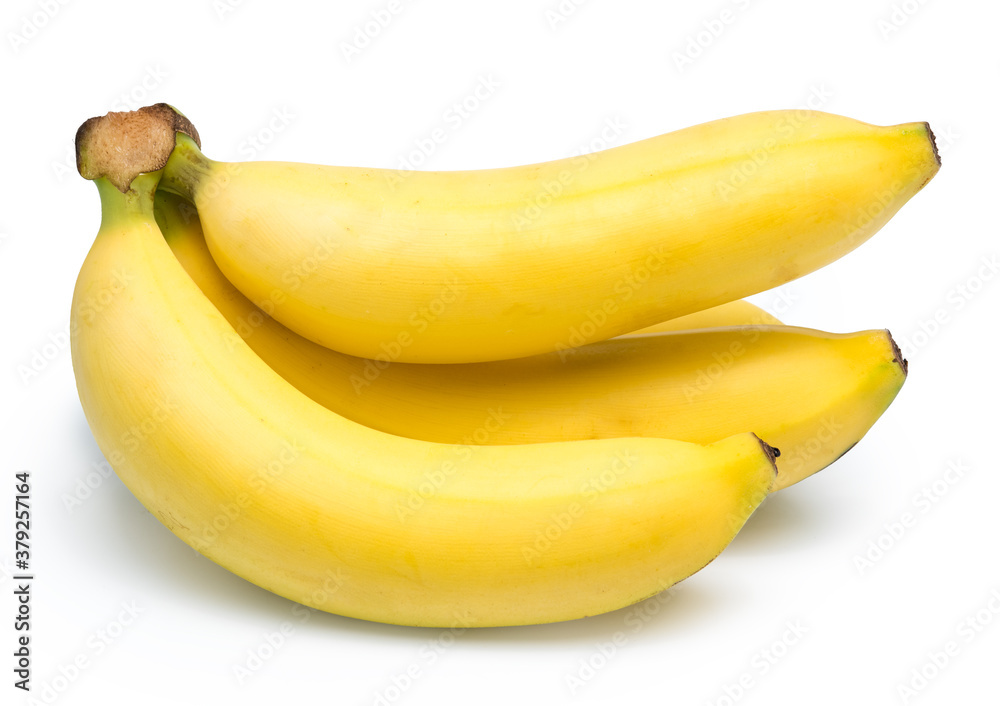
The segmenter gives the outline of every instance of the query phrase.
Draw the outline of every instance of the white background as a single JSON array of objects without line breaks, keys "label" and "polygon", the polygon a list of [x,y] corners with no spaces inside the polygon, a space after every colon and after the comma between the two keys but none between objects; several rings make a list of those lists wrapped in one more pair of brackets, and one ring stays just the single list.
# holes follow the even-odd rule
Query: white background
[{"label": "white background", "polygon": [[[11,571],[14,472],[29,469],[33,480],[33,699],[62,704],[174,704],[235,703],[397,704],[524,703],[802,704],[999,703],[996,670],[1000,645],[1000,585],[997,441],[999,275],[982,264],[997,256],[998,5],[987,2],[736,0],[690,3],[631,0],[464,2],[460,0],[400,0],[400,10],[366,47],[346,58],[343,48],[389,0],[329,3],[206,0],[165,2],[6,0],[1,13],[0,281],[4,332],[0,375],[4,461],[0,485],[0,560]],[[99,225],[96,189],[75,175],[70,149],[75,129],[86,117],[161,101],[174,103],[198,125],[207,154],[220,160],[258,158],[395,168],[437,127],[448,135],[421,164],[435,170],[503,166],[560,158],[593,147],[629,142],[717,118],[762,109],[803,107],[811,95],[821,95],[823,109],[883,125],[927,119],[938,134],[944,165],[939,175],[870,242],[821,272],[754,298],[790,323],[837,331],[888,327],[907,350],[912,374],[894,405],[856,449],[825,472],[769,499],[721,558],[667,595],[623,611],[563,624],[450,634],[307,613],[197,556],[147,513],[113,475],[72,507],[67,502],[102,461],[76,397],[66,334],[74,279]],[[29,703],[12,685],[14,584],[4,572],[0,576],[0,701]],[[458,121],[450,106],[470,97],[480,82],[500,84]],[[898,692],[922,667],[929,678],[909,700]],[[926,662],[952,640],[958,652],[940,669]],[[255,652],[268,658],[241,680],[236,671]],[[295,628],[276,650],[267,645],[285,620]],[[909,511],[916,523],[894,538],[887,533]],[[928,507],[914,501],[925,488],[936,498]],[[611,655],[606,645],[619,630],[626,635]],[[82,656],[86,669],[67,668]]]}]

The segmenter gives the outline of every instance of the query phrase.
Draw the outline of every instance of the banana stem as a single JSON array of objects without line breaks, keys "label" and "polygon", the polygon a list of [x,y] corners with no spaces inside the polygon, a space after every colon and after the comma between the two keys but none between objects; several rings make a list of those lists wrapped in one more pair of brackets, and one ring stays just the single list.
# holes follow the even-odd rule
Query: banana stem
[{"label": "banana stem", "polygon": [[160,186],[164,190],[182,196],[194,204],[200,181],[208,176],[212,163],[200,150],[196,141],[182,133],[177,133],[176,138],[176,146],[166,164]]},{"label": "banana stem", "polygon": [[154,218],[154,193],[163,171],[157,171],[137,176],[131,182],[129,190],[123,193],[109,178],[103,177],[94,180],[100,195],[102,214],[101,231],[137,221],[153,222]]},{"label": "banana stem", "polygon": [[182,135],[193,144],[198,144],[198,133],[190,121],[168,105],[162,103],[129,112],[111,112],[103,116],[89,119],[82,124],[76,135],[76,154],[78,171],[84,178],[92,180],[104,179],[124,195],[128,193],[134,180],[141,175],[162,170],[175,148],[177,137]]}]

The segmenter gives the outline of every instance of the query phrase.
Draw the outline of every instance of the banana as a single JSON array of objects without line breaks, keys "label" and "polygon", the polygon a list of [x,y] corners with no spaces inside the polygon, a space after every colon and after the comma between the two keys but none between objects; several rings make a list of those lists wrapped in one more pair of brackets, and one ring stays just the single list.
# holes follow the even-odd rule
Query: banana
[{"label": "banana", "polygon": [[[161,190],[156,195],[157,219],[173,252],[195,282],[257,354],[295,387],[330,410],[367,426],[401,436],[454,444],[515,444],[635,436],[668,438],[704,444],[750,429],[782,450],[775,489],[786,487],[828,466],[861,439],[894,399],[906,377],[906,367],[888,331],[879,330],[840,335],[784,326],[749,326],[697,332],[652,334],[609,340],[569,351],[513,360],[471,364],[421,365],[358,358],[327,349],[295,334],[259,310],[227,281],[209,254],[194,208]],[[653,328],[714,326],[777,320],[748,303],[734,302],[742,306],[711,310]]]},{"label": "banana", "polygon": [[510,446],[455,446],[393,436],[347,420],[304,396],[253,353],[182,268],[154,222],[153,194],[165,156],[174,146],[173,130],[187,128],[180,116],[153,108],[136,114],[115,114],[86,121],[76,136],[80,174],[96,181],[102,204],[102,224],[77,280],[71,316],[72,359],[81,403],[97,442],[126,486],[172,532],[209,558],[255,584],[307,606],[357,618],[408,625],[466,627],[539,623],[577,618],[618,608],[648,597],[703,567],[725,547],[774,485],[773,450],[749,432],[706,445],[652,438],[628,438]]},{"label": "banana", "polygon": [[708,309],[665,321],[624,335],[623,337],[638,336],[648,334],[722,327],[753,325],[782,325],[781,320],[765,310],[745,300],[734,300]]},{"label": "banana", "polygon": [[272,162],[222,163],[204,157],[194,139],[181,134],[165,169],[163,187],[191,199],[200,212],[210,250],[222,271],[245,295],[287,327],[324,346],[371,359],[390,354],[397,362],[462,363],[514,358],[571,348],[619,335],[775,287],[834,261],[869,238],[938,171],[940,162],[926,122],[880,127],[821,112],[772,110],[716,121],[586,156],[514,168],[448,172],[409,172]]},{"label": "banana", "polygon": [[[208,251],[197,210],[185,198],[159,188],[156,192],[154,210],[157,222],[172,248],[190,274],[216,303],[216,295],[238,301],[241,315],[248,315],[252,310],[244,308],[244,302],[254,310],[260,311],[224,278]],[[619,336],[626,337],[667,332],[746,325],[782,325],[782,321],[766,310],[746,300],[737,300],[662,322]],[[268,325],[277,327],[283,334],[301,338],[272,319]],[[250,324],[250,330],[261,324]],[[245,319],[241,325],[249,325]],[[254,323],[259,318],[254,314]]]}]

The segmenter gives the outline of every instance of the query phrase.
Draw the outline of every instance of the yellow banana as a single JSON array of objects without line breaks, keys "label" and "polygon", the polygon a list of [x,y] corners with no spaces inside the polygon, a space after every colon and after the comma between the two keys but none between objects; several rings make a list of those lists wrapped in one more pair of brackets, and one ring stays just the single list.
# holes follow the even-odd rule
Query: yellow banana
[{"label": "yellow banana", "polygon": [[781,320],[766,310],[743,299],[737,299],[736,301],[723,304],[672,319],[625,334],[625,336],[643,336],[648,333],[666,333],[672,331],[689,331],[693,329],[712,328],[719,328],[723,326],[781,326]]},{"label": "yellow banana", "polygon": [[708,309],[672,319],[635,331],[624,336],[635,336],[658,333],[684,331],[696,329],[753,325],[783,325],[779,319],[765,310],[745,300],[734,300]]},{"label": "yellow banana", "polygon": [[77,133],[80,173],[96,181],[102,202],[101,229],[82,267],[74,294],[71,325],[72,357],[81,403],[96,440],[124,483],[147,508],[181,539],[233,572],[269,590],[315,608],[364,619],[423,626],[477,626],[537,623],[576,618],[615,609],[652,595],[704,566],[724,548],[774,484],[772,449],[748,432],[705,446],[661,439],[629,438],[512,446],[457,446],[400,438],[349,421],[304,396],[254,354],[178,263],[153,220],[153,194],[164,155],[173,147],[173,127],[185,128],[182,119],[156,109],[91,119]]},{"label": "yellow banana", "polygon": [[[775,488],[784,488],[828,466],[861,439],[896,396],[906,377],[905,366],[887,330],[838,335],[782,326],[757,326],[684,333],[658,333],[609,340],[569,351],[513,360],[471,364],[421,365],[358,358],[327,349],[295,334],[259,310],[227,281],[210,256],[194,208],[162,190],[156,197],[157,219],[171,249],[194,280],[251,348],[270,366],[301,391],[330,410],[367,426],[401,436],[455,444],[514,444],[634,436],[670,438],[704,444],[750,429],[782,450]],[[685,326],[692,328],[777,320],[748,303],[735,302],[740,306],[722,307],[654,327]]]},{"label": "yellow banana", "polygon": [[781,285],[835,260],[867,240],[938,171],[939,161],[927,123],[879,127],[835,115],[805,111],[772,111],[724,119],[582,157],[506,169],[399,174],[395,171],[272,162],[224,163],[205,158],[194,140],[182,134],[165,169],[164,187],[188,197],[199,209],[210,249],[222,272],[251,300],[289,328],[321,345],[359,356],[420,363],[473,362],[514,358],[570,348],[619,335]]}]

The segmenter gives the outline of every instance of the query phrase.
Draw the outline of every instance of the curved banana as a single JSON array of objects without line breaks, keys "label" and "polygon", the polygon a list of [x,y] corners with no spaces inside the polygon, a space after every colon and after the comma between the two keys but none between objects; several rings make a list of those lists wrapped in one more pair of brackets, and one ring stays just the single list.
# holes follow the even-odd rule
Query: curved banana
[{"label": "curved banana", "polygon": [[[156,197],[157,219],[169,245],[189,274],[251,348],[270,366],[301,391],[329,409],[366,426],[401,436],[456,444],[515,444],[633,436],[670,438],[704,444],[750,429],[782,450],[775,489],[786,487],[828,466],[861,439],[894,399],[906,378],[906,367],[887,330],[838,335],[784,326],[757,326],[682,333],[663,333],[613,339],[569,351],[513,360],[471,364],[421,365],[358,358],[327,349],[295,334],[256,308],[227,281],[210,256],[194,208],[161,190]],[[775,320],[749,303],[734,302],[743,306],[683,317],[691,327]]]},{"label": "curved banana", "polygon": [[194,141],[182,134],[165,169],[164,187],[188,197],[199,209],[210,249],[222,272],[252,301],[294,331],[326,347],[373,359],[389,354],[396,362],[461,363],[515,358],[566,349],[609,338],[775,287],[834,261],[868,239],[939,170],[939,159],[926,122],[880,127],[816,111],[772,111],[724,119],[582,157],[506,169],[414,173],[272,162],[224,163],[205,158]]},{"label": "curved banana", "polygon": [[746,300],[734,300],[708,309],[672,319],[626,334],[623,337],[711,328],[752,325],[782,325],[781,320],[762,308]]},{"label": "curved banana", "polygon": [[250,350],[177,262],[153,220],[153,193],[163,156],[173,146],[172,117],[152,110],[133,118],[121,114],[89,120],[78,133],[78,162],[82,175],[96,180],[104,212],[100,231],[79,275],[72,310],[72,357],[82,407],[99,445],[127,487],[170,530],[206,556],[261,587],[321,610],[377,621],[422,626],[480,626],[537,623],[577,618],[615,609],[650,596],[701,568],[722,550],[769,491],[775,474],[771,449],[750,432],[704,446],[660,439],[630,438],[500,447],[446,445],[391,436],[344,419],[301,394]]}]

